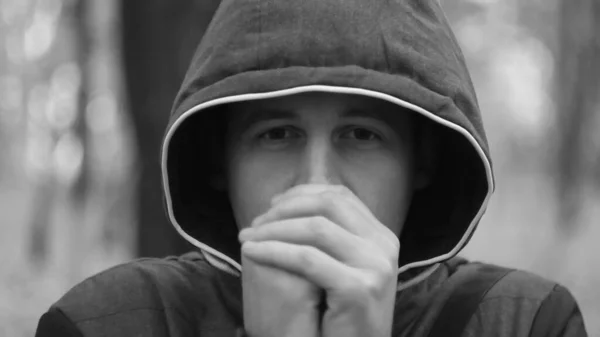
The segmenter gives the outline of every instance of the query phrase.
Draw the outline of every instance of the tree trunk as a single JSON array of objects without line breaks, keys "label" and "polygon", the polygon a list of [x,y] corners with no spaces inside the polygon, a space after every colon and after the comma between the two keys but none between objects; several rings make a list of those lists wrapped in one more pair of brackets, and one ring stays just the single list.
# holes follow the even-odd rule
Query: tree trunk
[{"label": "tree trunk", "polygon": [[137,220],[137,256],[162,256],[181,253],[191,248],[177,233],[166,218],[161,187],[160,150],[163,133],[167,124],[171,107],[193,54],[218,4],[219,0],[184,1],[139,0],[121,1],[122,47],[126,87],[131,118],[133,125],[138,153],[137,163],[138,189]]},{"label": "tree trunk", "polygon": [[557,158],[559,210],[560,224],[565,231],[571,232],[581,210],[584,184],[592,183],[598,160],[589,156],[600,157],[600,149],[598,145],[594,146],[593,136],[597,131],[594,121],[599,121],[598,116],[600,89],[600,0],[562,0],[559,9],[559,44],[556,82],[559,141]]}]

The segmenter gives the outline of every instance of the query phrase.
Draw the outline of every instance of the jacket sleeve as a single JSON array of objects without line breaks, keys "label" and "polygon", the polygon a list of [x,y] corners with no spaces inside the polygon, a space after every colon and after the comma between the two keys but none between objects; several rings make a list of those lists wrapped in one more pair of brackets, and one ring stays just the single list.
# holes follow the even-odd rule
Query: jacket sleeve
[{"label": "jacket sleeve", "polygon": [[582,315],[576,301],[570,292],[564,287],[560,285],[556,285],[541,304],[535,316],[530,333],[530,337],[540,337],[544,336],[553,337],[582,337],[587,336]]},{"label": "jacket sleeve", "polygon": [[587,337],[588,335],[586,331],[583,319],[581,312],[577,311],[579,312],[573,314],[567,323],[562,334],[559,336],[564,337]]},{"label": "jacket sleeve", "polygon": [[581,337],[587,336],[581,312],[573,295],[563,286],[528,272],[518,270],[510,273],[495,285],[480,302],[478,308],[463,332],[462,337],[494,336],[505,337]]},{"label": "jacket sleeve", "polygon": [[59,309],[55,307],[53,307],[40,317],[36,331],[35,337],[50,337],[54,336],[71,337],[83,337],[83,335],[73,322]]},{"label": "jacket sleeve", "polygon": [[[140,259],[116,266],[89,277],[68,290],[40,319],[36,331],[36,337],[55,336],[79,337],[108,336],[191,336],[204,329],[214,328],[217,323],[214,320],[215,312],[224,314],[216,317],[227,321],[222,303],[218,301],[218,293],[211,275],[202,261],[184,257],[174,257],[163,259]],[[220,304],[219,310],[206,310]],[[224,330],[232,325],[223,325]]]}]

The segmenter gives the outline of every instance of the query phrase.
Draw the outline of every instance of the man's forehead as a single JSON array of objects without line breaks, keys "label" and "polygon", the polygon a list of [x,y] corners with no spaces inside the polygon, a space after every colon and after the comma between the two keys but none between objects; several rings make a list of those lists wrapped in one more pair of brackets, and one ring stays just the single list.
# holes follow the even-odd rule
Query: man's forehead
[{"label": "man's forehead", "polygon": [[[311,109],[318,110],[326,106],[326,109],[332,110],[338,118],[362,118],[379,120],[392,126],[407,119],[407,109],[379,99],[355,95],[324,94],[320,95],[298,95],[273,99],[239,102],[232,105],[229,109],[230,119],[239,125],[248,125],[263,121],[274,120],[301,120],[305,112]],[[335,97],[335,104],[330,103]]]}]

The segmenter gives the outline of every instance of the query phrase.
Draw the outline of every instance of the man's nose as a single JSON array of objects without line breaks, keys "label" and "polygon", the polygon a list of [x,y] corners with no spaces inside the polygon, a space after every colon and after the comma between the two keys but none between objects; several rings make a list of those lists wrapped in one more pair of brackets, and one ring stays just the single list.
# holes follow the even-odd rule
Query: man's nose
[{"label": "man's nose", "polygon": [[299,166],[300,172],[297,183],[300,184],[340,184],[340,180],[337,162],[337,155],[333,146],[328,139],[323,138],[317,139],[313,139],[308,142],[300,160]]}]

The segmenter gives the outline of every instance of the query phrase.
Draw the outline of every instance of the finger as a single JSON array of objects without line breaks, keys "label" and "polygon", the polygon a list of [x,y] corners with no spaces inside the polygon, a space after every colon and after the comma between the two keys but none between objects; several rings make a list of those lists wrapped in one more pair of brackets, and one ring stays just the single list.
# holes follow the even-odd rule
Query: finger
[{"label": "finger", "polygon": [[314,217],[286,219],[279,221],[270,222],[254,228],[246,228],[240,232],[239,236],[240,242],[251,241],[259,242],[262,241],[280,241],[300,245],[312,246],[322,251],[336,259],[347,264],[356,265],[363,261],[371,253],[372,249],[370,243],[344,229],[322,216],[312,216]]},{"label": "finger", "polygon": [[[400,248],[398,236],[384,224],[381,223],[378,218],[374,215],[366,204],[350,189],[344,185],[307,184],[302,185],[298,185],[290,189],[285,193],[280,195],[274,199],[274,203],[289,199],[301,194],[325,194],[326,198],[328,193],[334,193],[351,204],[353,208],[360,212],[367,221],[380,224],[379,226],[374,226],[374,236],[379,238],[376,242],[386,242],[391,248],[393,254],[398,254],[399,248]],[[330,198],[335,196],[329,195]]]},{"label": "finger", "polygon": [[375,220],[375,217],[370,210],[350,189],[343,185],[310,184],[301,184],[293,187],[284,193],[278,195],[272,199],[271,204],[274,205],[281,201],[303,194],[309,194],[313,195],[325,193],[336,193],[345,198],[355,206],[358,210],[362,212],[365,217],[371,217]]},{"label": "finger", "polygon": [[[294,198],[300,195],[321,195],[325,198],[333,198],[338,197],[343,199],[349,203],[351,207],[360,213],[368,222],[380,223],[379,221],[371,211],[356,194],[353,193],[350,189],[343,185],[308,184],[303,184],[295,186],[284,193],[273,198],[271,203],[274,207],[280,202]],[[375,231],[378,231],[385,236],[389,231],[385,225],[381,224],[383,226],[376,226]]]},{"label": "finger", "polygon": [[301,194],[286,197],[280,201],[266,213],[256,218],[252,225],[253,228],[259,227],[270,222],[280,221],[285,219],[311,217],[318,215],[322,216],[353,234],[371,242],[378,249],[391,259],[398,259],[399,249],[399,239],[391,230],[377,220],[374,216],[366,217],[350,202],[348,198],[336,193],[328,192],[317,194]]},{"label": "finger", "polygon": [[[361,222],[366,225],[371,224],[363,233],[363,237],[377,244],[391,257],[397,259],[400,247],[398,236],[386,226],[379,221],[365,204],[350,189],[343,185],[309,184],[301,184],[291,188],[284,193],[273,198],[272,203],[274,209],[280,203],[286,202],[300,196],[312,195],[324,199],[324,204],[331,199],[336,199],[347,202],[349,206],[348,208],[361,214],[365,220]],[[254,224],[260,225],[264,222],[264,216],[259,216]],[[355,234],[362,233],[358,230]],[[269,220],[268,216],[265,220]]]},{"label": "finger", "polygon": [[276,195],[272,200],[272,205],[286,198],[292,197],[303,194],[317,194],[325,192],[331,190],[335,191],[340,190],[342,185],[317,184],[316,184],[300,184],[292,187],[283,193]]},{"label": "finger", "polygon": [[251,226],[257,227],[269,222],[277,221],[286,219],[308,217],[321,215],[354,234],[362,237],[367,238],[374,232],[374,227],[378,224],[367,219],[350,204],[346,201],[335,194],[329,194],[301,194],[287,198],[279,202],[268,211],[254,220]]},{"label": "finger", "polygon": [[319,287],[326,290],[341,289],[347,288],[347,284],[348,280],[353,279],[357,271],[350,267],[336,260],[332,257],[314,247],[287,243],[276,241],[269,241],[257,242],[247,241],[242,246],[242,253],[245,257],[254,261],[257,263],[288,271],[305,278]]}]

